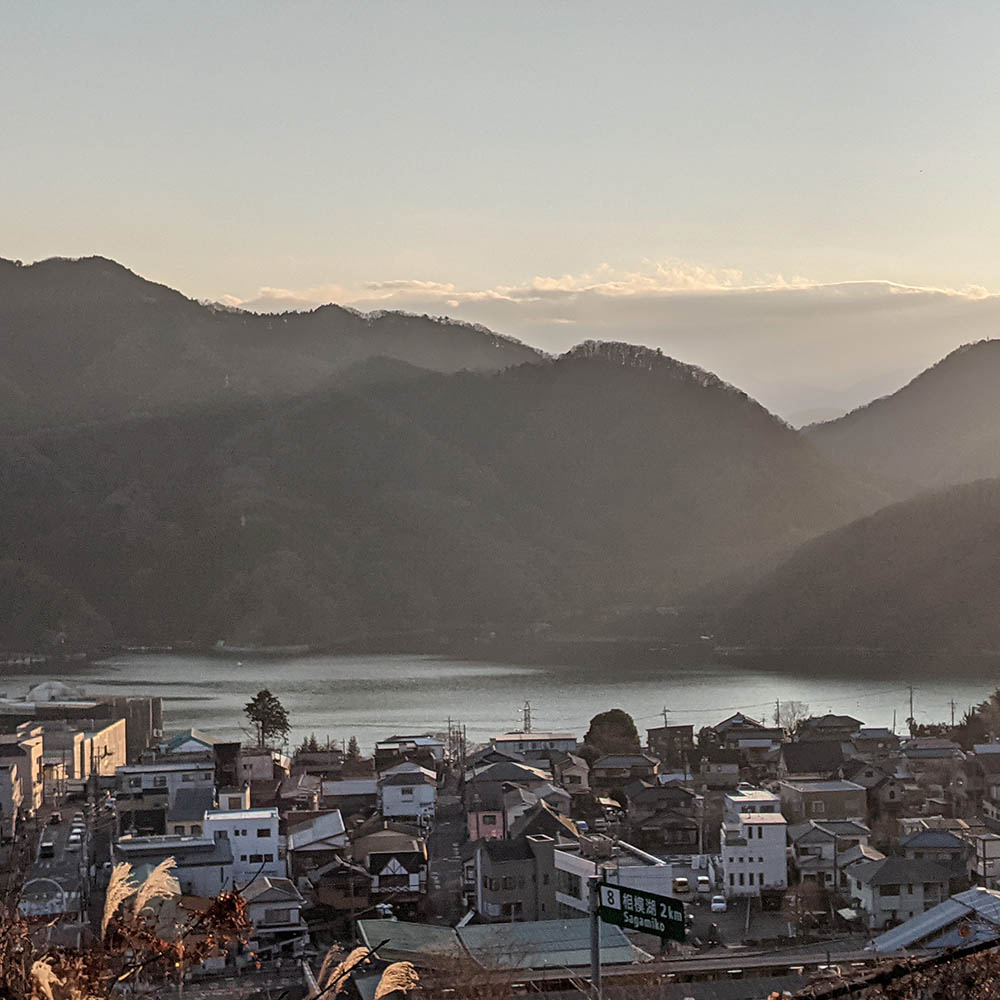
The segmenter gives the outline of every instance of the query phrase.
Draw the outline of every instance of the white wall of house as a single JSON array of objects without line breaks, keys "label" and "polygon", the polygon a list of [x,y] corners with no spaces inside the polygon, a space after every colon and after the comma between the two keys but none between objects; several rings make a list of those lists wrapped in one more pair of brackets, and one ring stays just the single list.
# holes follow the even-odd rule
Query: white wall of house
[{"label": "white wall of house", "polygon": [[436,809],[437,790],[435,785],[424,782],[420,775],[412,784],[383,784],[379,789],[380,811],[385,818],[396,818],[433,817]]},{"label": "white wall of house", "polygon": [[13,838],[16,834],[17,820],[22,804],[22,788],[18,773],[18,766],[16,761],[0,762],[0,839],[5,840]]},{"label": "white wall of house", "polygon": [[768,813],[739,813],[735,823],[729,822],[722,824],[722,857],[724,890],[727,896],[745,896],[758,897],[762,890],[779,890],[787,887],[786,835],[787,823],[782,815]]},{"label": "white wall of house", "polygon": [[852,897],[857,897],[866,915],[868,929],[882,929],[888,925],[904,921],[921,914],[948,898],[948,886],[946,882],[916,883],[893,885],[866,885],[851,877]]},{"label": "white wall of house", "polygon": [[217,839],[223,835],[228,837],[233,856],[233,878],[238,883],[244,883],[257,874],[284,877],[286,873],[286,864],[281,852],[278,828],[278,812],[276,808],[239,811],[208,811],[205,815],[204,830],[206,838]]},{"label": "white wall of house", "polygon": [[127,795],[155,791],[166,792],[169,809],[173,807],[178,789],[182,787],[213,787],[215,774],[214,764],[207,762],[182,764],[178,763],[155,763],[117,767],[115,773],[118,780],[118,788]]}]

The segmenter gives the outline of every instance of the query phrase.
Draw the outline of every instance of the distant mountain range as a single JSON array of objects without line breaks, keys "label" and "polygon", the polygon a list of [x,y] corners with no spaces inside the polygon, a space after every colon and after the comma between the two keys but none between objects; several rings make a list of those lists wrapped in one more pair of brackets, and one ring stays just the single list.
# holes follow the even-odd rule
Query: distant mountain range
[{"label": "distant mountain range", "polygon": [[416,635],[523,630],[696,601],[722,602],[725,641],[765,646],[993,643],[997,603],[998,484],[978,483],[884,507],[921,489],[1000,474],[1000,342],[985,342],[957,351],[899,392],[838,420],[796,431],[713,374],[638,346],[588,342],[555,359],[483,328],[399,313],[364,315],[330,305],[309,313],[263,316],[199,304],[102,258],[21,265],[0,260],[0,601],[9,611],[0,627],[0,648],[86,647],[114,637],[142,642],[255,643],[407,643]]},{"label": "distant mountain range", "polygon": [[263,399],[294,395],[323,385],[346,367],[375,356],[385,356],[435,371],[494,370],[540,358],[539,351],[480,327],[436,318],[391,313],[361,314],[334,305],[304,313],[261,315],[198,303],[167,287],[146,280],[108,259],[95,257],[76,260],[52,259],[25,266],[0,258],[0,421],[6,428],[26,428],[169,411],[231,397]]},{"label": "distant mountain range", "polygon": [[877,480],[899,498],[911,496],[924,489],[941,487],[1000,475],[1000,340],[988,340],[959,348],[895,393],[864,406],[839,419],[804,429],[812,442],[833,460],[852,467],[868,478]]}]

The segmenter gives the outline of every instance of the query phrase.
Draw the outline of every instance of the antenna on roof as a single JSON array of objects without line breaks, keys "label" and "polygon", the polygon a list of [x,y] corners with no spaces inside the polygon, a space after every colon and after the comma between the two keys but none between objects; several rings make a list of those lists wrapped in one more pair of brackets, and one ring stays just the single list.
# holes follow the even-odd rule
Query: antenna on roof
[{"label": "antenna on roof", "polygon": [[526,700],[522,711],[523,713],[522,731],[529,734],[532,730],[531,709],[530,702]]}]

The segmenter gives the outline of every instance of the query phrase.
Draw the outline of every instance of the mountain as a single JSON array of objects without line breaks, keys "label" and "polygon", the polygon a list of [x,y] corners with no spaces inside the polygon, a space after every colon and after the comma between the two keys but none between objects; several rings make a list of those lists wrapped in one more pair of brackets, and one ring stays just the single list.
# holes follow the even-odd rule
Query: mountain
[{"label": "mountain", "polygon": [[930,493],[888,507],[809,542],[758,585],[729,614],[722,629],[727,643],[751,643],[771,647],[856,647],[916,650],[1000,648],[1000,479],[990,479]]},{"label": "mountain", "polygon": [[169,288],[141,278],[111,260],[95,257],[76,260],[50,259],[26,266],[0,258],[0,426],[21,429],[148,413],[236,398],[267,398],[294,395],[322,385],[342,369],[378,355],[437,371],[494,370],[539,359],[539,351],[483,328],[446,320],[391,312],[362,314],[330,304],[307,313],[261,315],[198,303]]},{"label": "mountain", "polygon": [[0,557],[16,561],[76,595],[122,637],[151,641],[330,642],[436,629],[511,627],[631,603],[658,607],[727,572],[761,570],[804,540],[875,508],[882,497],[821,457],[808,441],[745,395],[708,373],[639,347],[588,343],[563,356],[489,373],[418,372],[398,361],[372,360],[343,370],[333,382],[293,398],[226,399],[209,407],[25,434],[0,447]]},{"label": "mountain", "polygon": [[839,419],[805,428],[805,432],[817,447],[835,461],[852,466],[866,476],[879,478],[899,498],[909,497],[923,489],[941,487],[1000,475],[1000,340],[987,340],[959,348],[895,393],[856,410]]}]

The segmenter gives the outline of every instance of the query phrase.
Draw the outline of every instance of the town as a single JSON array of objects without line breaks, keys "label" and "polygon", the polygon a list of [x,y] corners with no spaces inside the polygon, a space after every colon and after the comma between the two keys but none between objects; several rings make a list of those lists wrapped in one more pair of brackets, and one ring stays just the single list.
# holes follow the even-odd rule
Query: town
[{"label": "town", "polygon": [[[278,696],[262,690],[245,707],[256,737],[231,743],[194,728],[165,733],[159,697],[84,697],[58,682],[39,683],[24,699],[0,702],[0,890],[7,913],[16,912],[49,946],[85,949],[102,938],[119,873],[128,872],[134,889],[154,872],[169,873],[168,889],[159,892],[173,914],[205,914],[225,894],[237,894],[246,910],[243,932],[209,943],[172,981],[171,989],[206,990],[205,995],[246,995],[281,988],[290,996],[318,996],[330,985],[330,954],[347,956],[336,966],[345,995],[369,997],[386,968],[405,962],[432,995],[452,995],[454,976],[491,983],[491,997],[545,991],[555,997],[585,990],[589,967],[589,879],[596,876],[620,889],[625,909],[638,911],[623,927],[602,925],[599,958],[606,977],[678,987],[678,997],[716,996],[710,989],[722,979],[755,979],[766,996],[769,989],[795,989],[844,969],[862,970],[890,957],[1000,939],[1000,705],[995,694],[955,726],[916,727],[905,736],[846,715],[809,715],[806,705],[777,702],[772,721],[737,713],[695,733],[692,726],[665,724],[639,734],[631,717],[616,708],[595,713],[585,733],[541,732],[531,728],[530,705],[522,729],[468,746],[462,726],[450,719],[441,733],[387,733],[365,754],[354,739],[322,745],[313,736],[291,749],[285,742],[289,722]],[[644,932],[651,922],[641,894],[669,897],[683,906],[683,942]],[[133,985],[165,989],[137,972]],[[243,992],[212,993],[221,983]]]}]

